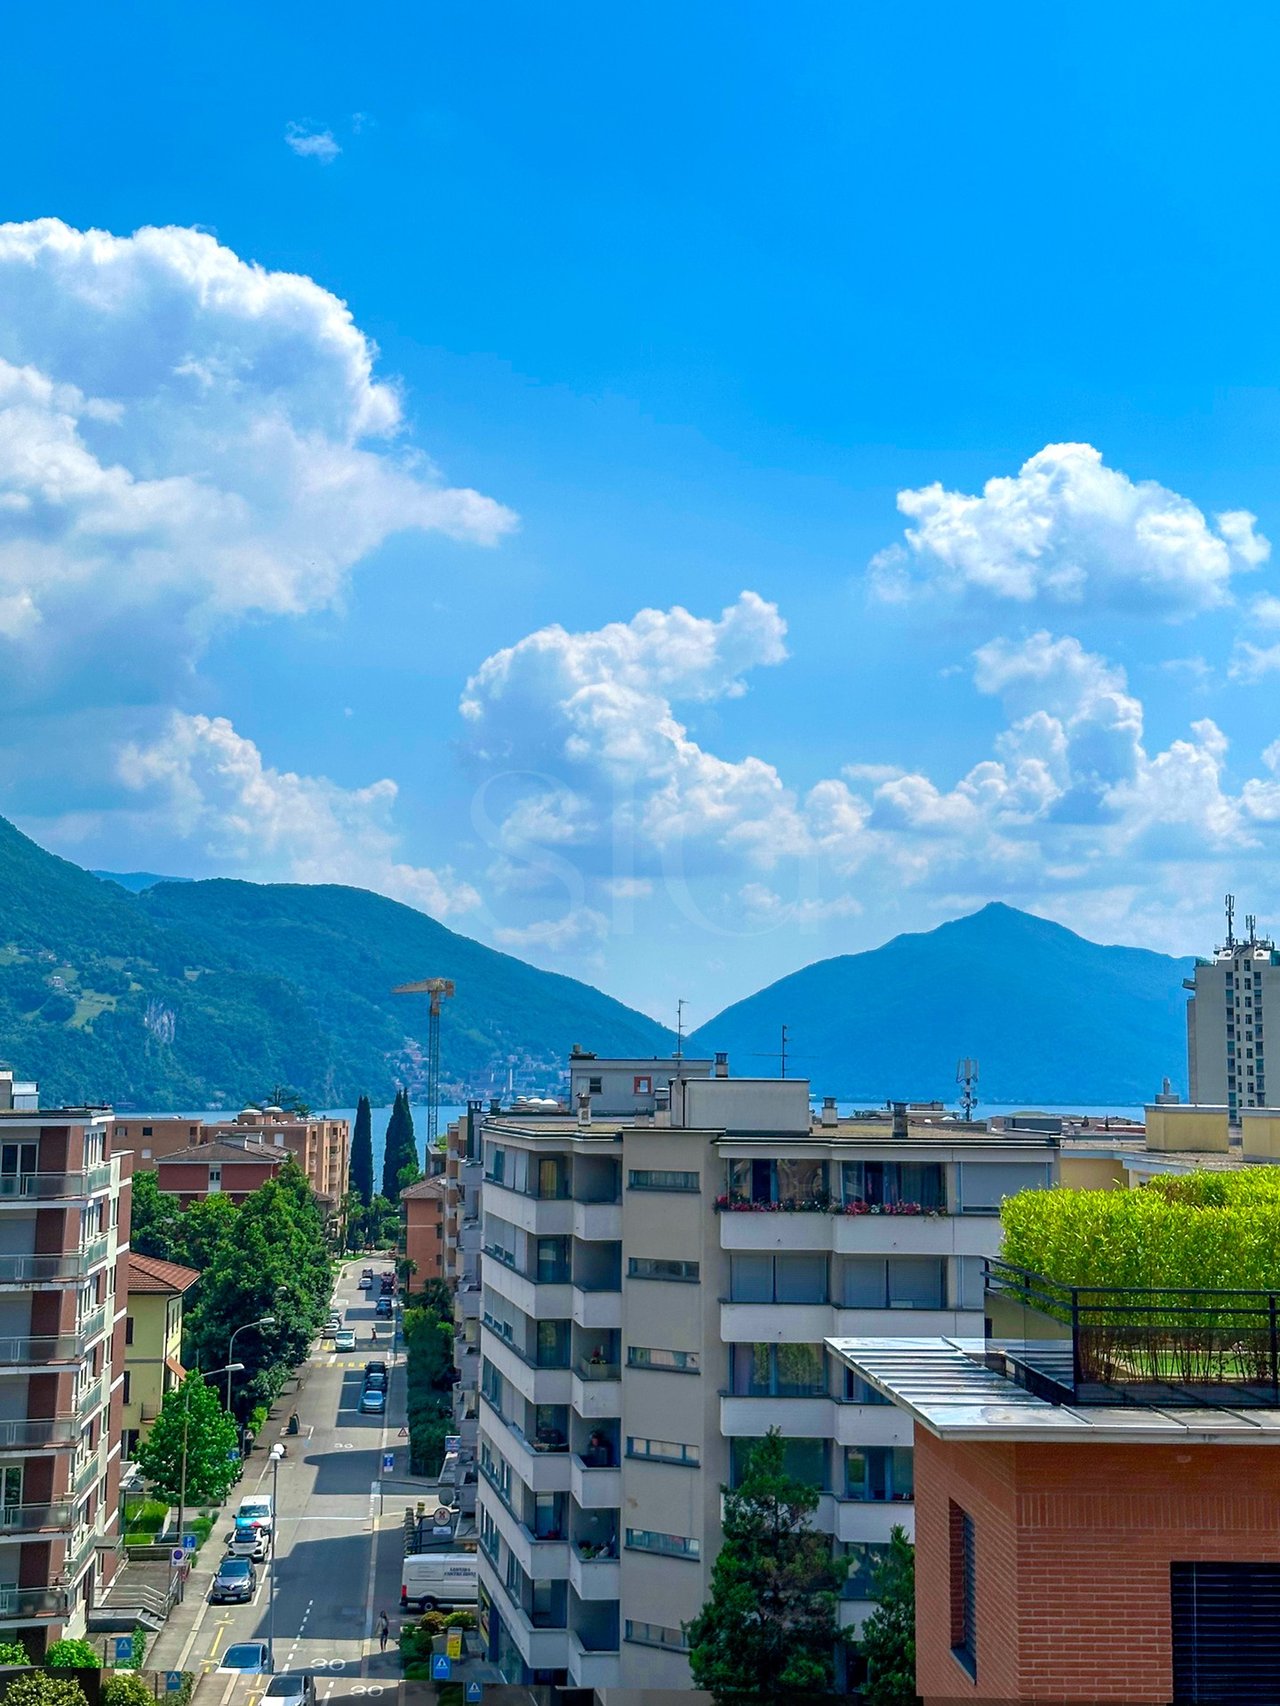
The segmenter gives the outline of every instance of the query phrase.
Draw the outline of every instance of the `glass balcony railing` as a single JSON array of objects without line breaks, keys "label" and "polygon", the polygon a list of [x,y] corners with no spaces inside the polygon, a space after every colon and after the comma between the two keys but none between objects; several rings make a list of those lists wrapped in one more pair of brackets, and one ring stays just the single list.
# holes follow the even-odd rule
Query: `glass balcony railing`
[{"label": "glass balcony railing", "polygon": [[72,1445],[79,1436],[82,1424],[76,1415],[41,1419],[12,1419],[0,1421],[0,1451],[6,1450],[51,1448]]},{"label": "glass balcony railing", "polygon": [[58,1363],[73,1363],[79,1360],[81,1343],[76,1333],[53,1335],[31,1335],[0,1338],[0,1368],[44,1365]]},{"label": "glass balcony railing", "polygon": [[24,1288],[41,1283],[74,1282],[82,1277],[86,1264],[79,1253],[29,1254],[0,1256],[0,1286],[16,1285]]},{"label": "glass balcony railing", "polygon": [[72,1487],[74,1494],[79,1495],[101,1478],[105,1461],[105,1454],[100,1446],[92,1452],[73,1472]]},{"label": "glass balcony railing", "polygon": [[74,1199],[92,1194],[109,1187],[112,1177],[112,1162],[105,1162],[90,1168],[58,1172],[28,1172],[0,1174],[0,1204],[36,1200]]},{"label": "glass balcony railing", "polygon": [[45,1504],[0,1505],[0,1533],[27,1533],[70,1528],[73,1518],[73,1504],[65,1501]]},{"label": "glass balcony railing", "polygon": [[27,1620],[45,1617],[65,1617],[70,1603],[63,1589],[44,1587],[10,1587],[0,1588],[0,1619],[14,1619]]},{"label": "glass balcony railing", "polygon": [[86,1314],[77,1323],[77,1335],[82,1344],[88,1342],[101,1335],[107,1325],[106,1306],[104,1303]]},{"label": "glass balcony railing", "polygon": [[79,1417],[84,1419],[100,1406],[106,1396],[106,1384],[103,1376],[99,1376],[85,1387],[77,1399],[77,1406]]}]

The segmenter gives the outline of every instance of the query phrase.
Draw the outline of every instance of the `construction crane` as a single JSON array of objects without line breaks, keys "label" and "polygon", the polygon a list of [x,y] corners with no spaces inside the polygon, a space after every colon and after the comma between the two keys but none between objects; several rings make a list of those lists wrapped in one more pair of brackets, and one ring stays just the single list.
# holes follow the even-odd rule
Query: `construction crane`
[{"label": "construction crane", "polygon": [[438,1136],[440,1093],[439,1073],[440,1069],[440,1028],[442,1000],[455,996],[455,983],[451,980],[437,977],[412,982],[396,987],[392,993],[399,995],[425,994],[429,996],[428,1064],[428,1086],[427,1090],[428,1120],[426,1151],[429,1158],[434,1153]]}]

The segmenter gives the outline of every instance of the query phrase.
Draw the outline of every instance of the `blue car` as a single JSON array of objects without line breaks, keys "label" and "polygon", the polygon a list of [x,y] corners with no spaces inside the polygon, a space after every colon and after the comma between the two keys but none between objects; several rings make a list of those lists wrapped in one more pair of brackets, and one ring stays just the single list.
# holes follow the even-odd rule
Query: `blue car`
[{"label": "blue car", "polygon": [[385,1412],[386,1395],[385,1391],[376,1387],[366,1387],[362,1393],[359,1407],[361,1412],[368,1413],[381,1413]]}]

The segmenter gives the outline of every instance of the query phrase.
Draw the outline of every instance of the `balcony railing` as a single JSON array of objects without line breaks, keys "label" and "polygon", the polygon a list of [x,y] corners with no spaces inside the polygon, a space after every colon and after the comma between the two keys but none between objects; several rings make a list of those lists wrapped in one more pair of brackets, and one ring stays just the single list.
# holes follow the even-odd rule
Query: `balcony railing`
[{"label": "balcony railing", "polygon": [[81,1341],[76,1333],[54,1335],[19,1336],[0,1339],[0,1371],[6,1366],[25,1366],[75,1362],[79,1360]]},{"label": "balcony railing", "polygon": [[103,1304],[89,1312],[78,1321],[76,1331],[82,1344],[94,1339],[104,1331],[107,1323],[106,1306]]},{"label": "balcony railing", "polygon": [[41,1283],[74,1282],[82,1277],[87,1265],[80,1253],[36,1254],[0,1256],[0,1286],[16,1285],[26,1287]]},{"label": "balcony railing", "polygon": [[82,1419],[100,1406],[105,1394],[105,1381],[103,1376],[99,1376],[85,1387],[76,1400],[79,1415]]},{"label": "balcony railing", "polygon": [[0,1204],[15,1201],[73,1199],[86,1196],[106,1188],[112,1180],[112,1163],[106,1162],[90,1168],[58,1172],[0,1173]]},{"label": "balcony railing", "polygon": [[47,1587],[0,1587],[0,1619],[35,1619],[45,1617],[65,1617],[70,1607],[66,1590]]},{"label": "balcony railing", "polygon": [[49,1530],[53,1531],[69,1528],[72,1522],[74,1507],[71,1502],[62,1501],[57,1503],[14,1505],[0,1505],[0,1533],[29,1533]]},{"label": "balcony railing", "polygon": [[722,1213],[824,1213],[843,1216],[873,1215],[919,1217],[939,1217],[948,1214],[946,1206],[926,1206],[917,1201],[899,1201],[888,1203],[871,1203],[861,1199],[839,1200],[824,1194],[805,1197],[788,1197],[775,1200],[759,1200],[735,1194],[722,1194],[714,1200],[715,1211]]},{"label": "balcony railing", "polygon": [[988,1358],[1018,1383],[1055,1402],[1197,1406],[1280,1406],[1280,1293],[1226,1289],[1071,1286],[991,1258],[985,1263]]},{"label": "balcony railing", "polygon": [[602,1361],[580,1360],[575,1364],[575,1372],[581,1380],[588,1381],[620,1380],[621,1376],[620,1364]]},{"label": "balcony railing", "polygon": [[96,1482],[102,1475],[105,1459],[104,1449],[100,1445],[73,1471],[72,1488],[74,1494],[79,1495]]},{"label": "balcony railing", "polygon": [[80,1419],[76,1415],[42,1419],[12,1419],[0,1421],[0,1450],[55,1448],[73,1444],[79,1436],[81,1429]]}]

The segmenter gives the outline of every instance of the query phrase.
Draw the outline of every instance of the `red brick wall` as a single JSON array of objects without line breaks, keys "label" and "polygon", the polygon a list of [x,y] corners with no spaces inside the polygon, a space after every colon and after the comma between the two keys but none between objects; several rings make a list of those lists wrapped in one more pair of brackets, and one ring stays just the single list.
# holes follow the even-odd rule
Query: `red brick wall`
[{"label": "red brick wall", "polygon": [[419,1289],[425,1280],[443,1277],[443,1203],[440,1193],[431,1196],[405,1199],[405,1255],[417,1265],[409,1281],[409,1290]]},{"label": "red brick wall", "polygon": [[[1159,1702],[1171,1698],[1170,1564],[1175,1561],[1280,1561],[1280,1450],[1273,1446],[1163,1446],[947,1444],[916,1427],[917,1686],[926,1701]],[[951,1500],[974,1518],[977,1572],[977,1678],[975,1683],[951,1654],[949,1508]]]}]

